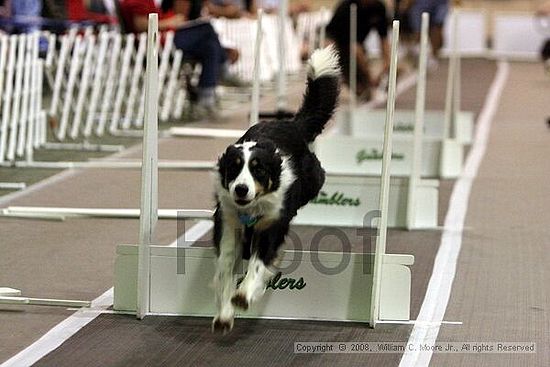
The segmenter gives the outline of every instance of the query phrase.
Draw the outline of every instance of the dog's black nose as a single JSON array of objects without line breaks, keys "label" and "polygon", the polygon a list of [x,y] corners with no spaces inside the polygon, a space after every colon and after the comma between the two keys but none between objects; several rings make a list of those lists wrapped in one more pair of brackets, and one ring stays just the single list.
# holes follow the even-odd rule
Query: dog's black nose
[{"label": "dog's black nose", "polygon": [[248,188],[246,185],[242,184],[238,184],[235,188],[235,192],[238,197],[242,197],[241,198],[246,196],[248,192]]}]

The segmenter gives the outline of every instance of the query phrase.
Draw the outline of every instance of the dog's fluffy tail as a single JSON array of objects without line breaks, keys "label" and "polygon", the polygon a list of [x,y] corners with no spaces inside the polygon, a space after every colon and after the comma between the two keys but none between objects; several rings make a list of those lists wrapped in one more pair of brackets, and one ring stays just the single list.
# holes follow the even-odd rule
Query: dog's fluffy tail
[{"label": "dog's fluffy tail", "polygon": [[311,55],[308,64],[308,76],[307,85],[302,105],[296,115],[295,120],[299,127],[306,142],[311,143],[321,133],[325,125],[331,118],[335,110],[338,100],[340,89],[340,70],[338,56],[337,52],[332,45],[323,49],[317,50]]}]

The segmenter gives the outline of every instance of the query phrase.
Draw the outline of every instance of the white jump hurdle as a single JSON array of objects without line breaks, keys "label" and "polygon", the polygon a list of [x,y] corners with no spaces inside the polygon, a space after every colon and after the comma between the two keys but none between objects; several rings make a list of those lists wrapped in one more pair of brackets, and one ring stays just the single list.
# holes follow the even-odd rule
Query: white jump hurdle
[{"label": "white jump hurdle", "polygon": [[[479,9],[463,9],[454,7],[448,15],[444,25],[444,43],[440,53],[449,56],[453,51],[453,46],[462,57],[487,57],[489,50],[487,46],[488,40],[487,12]],[[457,23],[456,25],[459,36],[456,46],[452,45],[453,33],[453,26],[452,17],[455,16]]]},{"label": "white jump hurdle", "polygon": [[[457,14],[451,18],[455,30],[452,42],[454,52],[450,56],[445,111],[427,111],[424,115],[424,138],[422,143],[424,156],[421,174],[428,177],[457,178],[461,171],[464,157],[464,145],[471,143],[473,134],[473,113],[460,111],[460,56],[457,48],[458,42]],[[336,118],[342,132],[350,134],[337,137],[319,139],[316,145],[316,152],[323,157],[329,157],[339,152],[344,163],[334,165],[342,174],[375,174],[379,172],[381,144],[385,110],[372,110],[367,105],[355,109],[351,100],[349,109],[340,111]],[[392,166],[392,174],[410,176],[412,154],[413,132],[415,124],[415,111],[402,110],[396,112],[394,156],[398,162]],[[329,163],[328,168],[333,166]]]},{"label": "white jump hurdle", "polygon": [[539,61],[540,57],[540,51],[544,42],[548,38],[548,34],[537,28],[537,21],[536,17],[533,13],[519,12],[495,12],[494,18],[493,41],[491,53],[494,58],[504,58],[509,59]]},{"label": "white jump hurdle", "polygon": [[[410,289],[410,271],[408,267],[415,260],[410,255],[389,255],[385,253],[386,231],[391,154],[392,116],[395,88],[397,38],[399,30],[398,22],[394,22],[394,43],[392,49],[391,86],[388,107],[388,124],[384,149],[383,177],[380,201],[381,215],[378,237],[374,253],[364,254],[349,254],[342,263],[342,255],[334,253],[289,251],[284,254],[281,271],[294,264],[296,269],[290,273],[281,273],[269,283],[267,292],[262,301],[240,317],[302,319],[335,321],[350,320],[368,323],[374,327],[381,320],[405,321],[409,319]],[[145,123],[151,125],[144,140],[147,145],[143,159],[151,164],[143,172],[140,246],[120,245],[117,250],[115,269],[114,310],[135,312],[138,318],[153,314],[173,314],[193,316],[213,316],[214,294],[208,285],[214,273],[214,248],[181,248],[152,245],[156,219],[156,191],[155,176],[156,136],[152,134],[156,129],[157,117],[149,113]],[[156,34],[157,15],[149,15],[149,40]],[[335,274],[319,271],[319,266],[333,270],[343,263],[343,269]],[[155,70],[155,65],[148,63],[148,74]],[[309,307],[315,300],[318,306],[314,308]],[[147,93],[154,93],[155,86]]]},{"label": "white jump hurdle", "polygon": [[[354,227],[363,225],[364,215],[379,196],[378,184],[383,154],[383,141],[380,134],[378,139],[361,137],[332,135],[318,137],[313,149],[329,174],[319,196],[299,212],[295,220],[295,224],[308,225],[333,225]],[[438,180],[419,179],[423,176],[438,177],[441,162],[426,160],[427,156],[440,156],[441,143],[431,138],[424,138],[424,109],[426,74],[428,47],[427,43],[429,19],[427,13],[423,17],[422,42],[419,75],[417,87],[417,102],[416,111],[412,112],[412,130],[405,135],[396,133],[392,140],[392,176],[389,192],[391,198],[389,210],[388,223],[391,227],[422,228],[437,228],[439,185]],[[351,80],[353,81],[355,64],[350,65]],[[360,125],[364,120],[351,121],[351,126]],[[460,170],[462,160],[455,162],[455,169]],[[379,117],[384,121],[385,114],[381,111]],[[379,129],[386,125],[377,124]],[[351,8],[352,19],[355,17]],[[352,96],[354,87],[351,83]],[[355,36],[353,31],[350,36]]]}]

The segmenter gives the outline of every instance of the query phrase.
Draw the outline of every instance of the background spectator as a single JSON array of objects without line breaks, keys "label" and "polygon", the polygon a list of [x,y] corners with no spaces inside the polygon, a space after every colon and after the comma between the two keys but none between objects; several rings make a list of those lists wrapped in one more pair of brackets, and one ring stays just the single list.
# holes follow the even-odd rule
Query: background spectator
[{"label": "background spectator", "polygon": [[[327,26],[326,33],[330,43],[334,43],[339,51],[340,57],[340,62],[345,82],[349,85],[350,40],[350,4],[357,4],[357,42],[355,46],[357,57],[357,94],[361,99],[368,100],[371,96],[371,89],[377,86],[382,76],[389,69],[390,57],[390,47],[387,39],[388,23],[385,4],[378,0],[344,0],[337,7],[331,20]],[[372,29],[376,30],[380,38],[380,47],[382,51],[383,61],[383,72],[377,77],[372,77],[369,68],[369,63],[364,42]]]},{"label": "background spectator", "polygon": [[430,41],[432,48],[432,54],[436,58],[443,44],[443,27],[449,8],[449,0],[402,0],[405,7],[409,8],[409,17],[410,25],[415,35],[416,42],[420,40],[421,21],[422,13],[427,11],[430,15]]},{"label": "background spectator", "polygon": [[234,19],[244,17],[255,17],[257,11],[256,0],[209,0],[206,5],[208,10],[209,14],[215,17],[222,17]]},{"label": "background spectator", "polygon": [[217,35],[210,23],[205,22],[186,27],[188,16],[171,11],[165,12],[156,6],[153,0],[123,0],[120,4],[120,8],[127,30],[131,32],[143,32],[147,30],[149,13],[159,13],[159,30],[163,31],[170,30],[175,30],[174,44],[177,48],[182,50],[186,56],[195,59],[201,63],[202,68],[198,86],[198,107],[209,117],[215,117],[215,88],[220,78],[224,64],[227,60],[226,52],[220,43]]}]

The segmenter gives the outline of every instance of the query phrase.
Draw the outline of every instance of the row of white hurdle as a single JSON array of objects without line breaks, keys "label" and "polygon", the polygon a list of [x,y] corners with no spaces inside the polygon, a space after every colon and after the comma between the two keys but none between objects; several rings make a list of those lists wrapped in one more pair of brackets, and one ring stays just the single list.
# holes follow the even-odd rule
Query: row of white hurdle
[{"label": "row of white hurdle", "polygon": [[[2,47],[0,73],[5,79],[0,81],[7,91],[2,92],[2,117],[4,121],[0,133],[1,141],[7,142],[0,146],[0,165],[24,167],[53,168],[57,169],[87,167],[122,168],[140,168],[139,162],[106,162],[98,161],[76,162],[40,162],[33,159],[33,150],[38,148],[118,151],[123,147],[87,143],[90,137],[101,137],[107,133],[113,135],[140,136],[144,112],[143,66],[145,61],[146,34],[135,35],[131,34],[125,35],[103,28],[95,35],[90,27],[83,30],[73,28],[58,40],[54,34],[46,35],[49,46],[45,60],[41,61],[36,53],[39,34],[1,37]],[[292,47],[296,42],[296,35],[292,28],[291,20],[285,16],[281,22],[278,15],[267,15],[262,30],[266,39],[263,45],[261,82],[271,81],[284,63],[285,73],[298,73],[301,67],[298,50]],[[181,118],[184,106],[186,90],[185,79],[180,72],[184,55],[174,47],[174,32],[167,32],[163,43],[159,45],[160,64],[159,69],[160,94],[159,99],[159,115],[162,121]],[[252,19],[229,20],[225,19],[213,19],[212,24],[220,33],[223,41],[240,49],[241,56],[238,62],[231,66],[229,70],[244,80],[251,80],[254,57],[246,45],[252,44],[257,21]],[[42,63],[52,87],[52,98],[46,110],[40,103],[39,121],[30,122],[27,116],[33,113],[34,104],[26,105],[27,97],[32,92],[41,95],[42,80],[26,78],[29,61],[32,65]],[[274,50],[278,49],[278,29],[285,29],[284,48],[292,51],[286,52],[282,60]],[[37,131],[34,144],[26,145],[27,140],[22,134],[30,123],[34,124]],[[47,141],[47,119],[45,113],[57,125],[53,130],[55,142]],[[161,167],[171,169],[195,167],[176,162],[161,162]],[[60,45],[59,52],[55,47],[57,40]]]},{"label": "row of white hurdle", "polygon": [[[344,256],[348,264],[338,274],[330,275],[319,273],[319,265],[328,268],[338,267],[342,262],[341,256],[333,253],[317,252],[286,251],[281,267],[293,266],[297,270],[284,276],[294,276],[305,285],[297,291],[282,290],[266,296],[262,302],[241,317],[281,318],[326,320],[344,320],[366,322],[373,326],[381,322],[408,322],[410,305],[410,266],[415,261],[411,255],[386,254],[386,233],[389,220],[390,184],[390,172],[395,98],[399,23],[394,21],[393,30],[392,56],[383,149],[382,172],[378,188],[379,206],[369,201],[369,210],[380,210],[376,245],[373,253],[352,253]],[[140,318],[150,314],[173,314],[197,316],[211,315],[214,311],[213,293],[208,284],[214,271],[214,248],[180,248],[154,245],[154,231],[157,220],[163,214],[182,219],[212,220],[212,210],[159,210],[157,205],[158,147],[158,102],[159,86],[157,49],[155,45],[158,35],[156,15],[150,15],[149,22],[145,99],[142,171],[142,197],[140,210],[119,210],[117,214],[128,217],[140,216],[140,246],[122,245],[118,247],[115,268],[115,292],[114,307],[116,311],[135,312]],[[51,218],[58,216],[93,216],[106,214],[104,210],[81,212],[75,209],[63,212],[52,208],[49,212],[44,212],[44,217]],[[252,110],[256,117],[251,117],[251,122],[258,121],[258,94],[255,88]],[[261,16],[260,12],[255,53],[259,57],[261,46]],[[25,217],[28,211],[8,208],[3,212]],[[178,274],[178,265],[185,264],[185,274]],[[259,63],[256,61],[255,74],[257,81],[259,74]],[[320,306],[312,310],[309,306],[313,300]],[[70,301],[66,303],[74,306],[76,301]],[[9,296],[4,296],[4,300],[9,303]]]},{"label": "row of white hurdle", "polygon": [[[392,43],[392,65],[386,111],[373,111],[351,108],[339,115],[342,135],[318,140],[315,149],[328,172],[326,184],[321,195],[301,211],[294,224],[362,227],[365,213],[377,208],[381,209],[376,250],[373,254],[351,254],[350,266],[336,276],[327,277],[320,275],[314,261],[336,266],[341,263],[341,256],[327,253],[286,252],[282,266],[294,264],[301,279],[307,279],[308,287],[293,293],[275,292],[243,317],[350,320],[375,323],[386,321],[404,321],[409,319],[410,287],[410,271],[408,267],[414,260],[412,256],[385,254],[385,231],[387,226],[414,228],[433,228],[437,226],[438,181],[430,178],[453,178],[461,172],[464,146],[472,142],[471,114],[460,111],[460,75],[459,40],[453,35],[452,40],[445,112],[424,111],[427,46],[427,19],[424,15],[415,111],[394,111],[395,95],[395,65],[397,58],[398,24],[394,23]],[[8,208],[3,210],[3,215],[30,217],[58,218],[96,216],[141,218],[140,246],[122,245],[118,247],[115,271],[115,310],[135,312],[140,317],[161,313],[201,316],[213,314],[213,294],[206,284],[213,272],[214,249],[190,248],[181,253],[177,248],[154,246],[154,224],[158,218],[184,219],[210,219],[211,211],[156,209],[156,169],[163,164],[157,160],[156,146],[158,115],[159,71],[155,71],[158,50],[150,39],[158,40],[155,31],[149,34],[148,69],[144,100],[145,133],[143,162],[132,162],[131,167],[142,167],[142,209],[38,208]],[[192,162],[172,168],[213,169],[213,162]],[[318,299],[319,310],[301,308],[288,309],[288,305],[307,305]],[[257,93],[253,98],[251,123],[258,122],[254,115],[258,110]],[[373,263],[375,272],[365,274],[364,265]],[[186,274],[178,274],[178,263],[185,262]],[[456,16],[451,23],[456,36],[458,23]],[[261,43],[257,42],[255,54],[261,55]],[[256,87],[259,79],[259,70],[255,67]],[[347,159],[335,159],[336,153],[345,155]],[[331,301],[327,302],[327,289],[330,289]],[[373,205],[380,197],[380,206]],[[261,30],[260,17],[256,26]],[[327,205],[332,209],[327,217]],[[395,132],[395,144],[391,143]]]},{"label": "row of white hurdle", "polygon": [[[417,111],[396,111],[395,143],[393,149],[392,181],[390,193],[392,197],[388,222],[390,226],[412,229],[427,228],[437,228],[438,208],[438,178],[456,178],[462,169],[464,145],[471,143],[472,115],[458,111],[459,99],[460,57],[455,51],[452,56],[449,70],[446,112],[424,111],[424,102],[426,90],[426,65],[421,59],[417,87]],[[353,101],[348,109],[343,108],[337,116],[341,130],[351,130],[351,134],[332,135],[318,138],[314,148],[327,172],[327,180],[319,196],[300,212],[293,222],[299,225],[313,225],[355,227],[363,225],[364,216],[370,209],[379,196],[378,186],[382,157],[383,134],[385,123],[385,111],[373,111],[353,107]],[[137,211],[105,210],[85,208],[31,208],[11,207],[3,210],[3,215],[44,217],[97,216],[120,217],[137,216]],[[172,135],[237,138],[243,134],[244,130],[181,128],[171,128]],[[158,167],[193,170],[212,170],[216,162],[192,161],[169,162],[160,160]],[[112,168],[136,168],[142,166],[140,161],[122,162],[108,161]],[[258,107],[259,90],[259,76],[253,88],[252,112]],[[162,211],[161,218],[177,218],[176,211]],[[256,60],[261,60],[262,42],[255,47]],[[420,57],[427,57],[428,46],[423,42]],[[89,162],[88,167],[102,167],[105,162]],[[254,69],[254,75],[261,75],[261,69],[258,62]],[[250,125],[257,123],[254,111],[251,115]],[[427,30],[423,29],[423,40],[428,39]],[[462,115],[466,115],[466,119],[457,119]],[[352,65],[351,72],[356,68]]]}]

